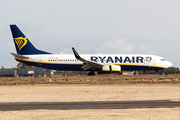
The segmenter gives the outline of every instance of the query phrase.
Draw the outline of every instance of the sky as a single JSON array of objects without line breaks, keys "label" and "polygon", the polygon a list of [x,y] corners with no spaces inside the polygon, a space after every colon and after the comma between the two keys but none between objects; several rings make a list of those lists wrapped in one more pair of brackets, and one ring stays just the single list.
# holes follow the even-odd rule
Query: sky
[{"label": "sky", "polygon": [[23,32],[27,37],[38,49],[57,54],[61,53],[66,54],[72,54],[72,46],[81,54],[101,53],[114,54],[149,54],[161,56],[172,62],[174,67],[180,67],[180,57],[179,53],[180,47],[180,17],[179,13],[180,9],[180,0],[25,0],[0,0],[0,51],[0,67],[2,66],[6,68],[16,67],[17,63],[14,58],[9,52],[16,52],[9,25],[12,24],[16,24]]}]

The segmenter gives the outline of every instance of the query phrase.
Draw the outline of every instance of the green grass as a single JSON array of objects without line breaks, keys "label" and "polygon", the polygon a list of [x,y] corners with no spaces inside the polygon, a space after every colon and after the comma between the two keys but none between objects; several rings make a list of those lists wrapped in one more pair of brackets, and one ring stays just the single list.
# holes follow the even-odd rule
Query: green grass
[{"label": "green grass", "polygon": [[159,80],[164,80],[164,78],[159,78]]}]

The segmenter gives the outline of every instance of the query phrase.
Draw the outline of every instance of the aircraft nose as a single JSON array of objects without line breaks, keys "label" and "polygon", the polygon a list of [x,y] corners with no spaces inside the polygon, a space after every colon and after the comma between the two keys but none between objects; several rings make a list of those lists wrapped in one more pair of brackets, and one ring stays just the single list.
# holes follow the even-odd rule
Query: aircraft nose
[{"label": "aircraft nose", "polygon": [[173,65],[171,62],[167,61],[167,67],[172,67]]}]

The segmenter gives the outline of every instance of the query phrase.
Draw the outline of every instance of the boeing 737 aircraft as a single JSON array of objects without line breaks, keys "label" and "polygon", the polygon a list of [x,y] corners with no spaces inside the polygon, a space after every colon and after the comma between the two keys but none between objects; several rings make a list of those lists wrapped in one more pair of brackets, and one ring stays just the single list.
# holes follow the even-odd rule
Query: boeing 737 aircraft
[{"label": "boeing 737 aircraft", "polygon": [[120,73],[122,69],[123,70],[154,70],[158,71],[172,66],[172,63],[159,56],[143,54],[83,54],[79,55],[77,51],[73,48],[72,49],[74,54],[54,54],[40,50],[36,49],[33,45],[28,39],[20,30],[16,25],[10,25],[11,30],[15,46],[17,53],[11,53],[15,58],[18,61],[26,64],[31,66],[35,66],[50,69],[56,70],[81,71],[91,71],[87,74],[90,75],[94,75],[95,70],[96,71],[101,74],[108,73]]}]

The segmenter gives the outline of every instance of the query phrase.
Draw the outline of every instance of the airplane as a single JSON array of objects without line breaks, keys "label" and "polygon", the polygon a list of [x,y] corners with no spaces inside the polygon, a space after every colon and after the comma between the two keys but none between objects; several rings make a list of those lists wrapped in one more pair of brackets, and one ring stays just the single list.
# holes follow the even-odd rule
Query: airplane
[{"label": "airplane", "polygon": [[15,60],[26,64],[30,66],[35,66],[43,68],[56,70],[71,71],[89,71],[88,75],[95,75],[95,71],[96,72],[100,74],[113,73],[121,73],[121,71],[126,71],[131,70],[129,71],[142,70],[151,70],[160,71],[167,68],[172,66],[172,62],[168,61],[162,57],[154,55],[142,54],[82,54],[80,55],[72,46],[72,50],[74,54],[53,54],[49,52],[43,51],[36,48],[34,46],[30,41],[21,31],[16,25],[10,25],[10,27],[12,34],[15,46],[17,53],[9,53],[12,54],[15,58]]}]

